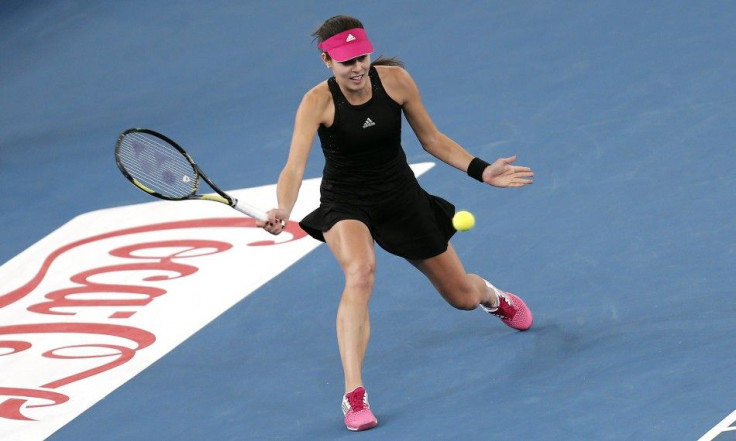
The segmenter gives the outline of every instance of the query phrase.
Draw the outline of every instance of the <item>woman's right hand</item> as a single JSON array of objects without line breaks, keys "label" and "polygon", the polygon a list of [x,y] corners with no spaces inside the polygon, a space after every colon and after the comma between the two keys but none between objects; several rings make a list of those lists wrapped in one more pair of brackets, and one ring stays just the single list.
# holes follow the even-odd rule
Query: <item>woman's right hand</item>
[{"label": "woman's right hand", "polygon": [[285,229],[288,222],[289,214],[287,210],[279,209],[272,209],[267,212],[268,220],[266,221],[256,220],[256,225],[261,228],[274,235],[278,235]]}]

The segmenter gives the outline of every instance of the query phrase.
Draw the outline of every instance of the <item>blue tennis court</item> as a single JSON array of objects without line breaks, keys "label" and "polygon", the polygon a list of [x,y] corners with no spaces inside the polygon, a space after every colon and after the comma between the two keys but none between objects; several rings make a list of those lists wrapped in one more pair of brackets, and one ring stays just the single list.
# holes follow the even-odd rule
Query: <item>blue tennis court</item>
[{"label": "blue tennis court", "polygon": [[[182,1],[124,2],[7,0],[0,3],[0,217],[0,299],[8,299],[44,265],[40,255],[60,248],[54,238],[75,228],[121,231],[137,219],[89,214],[152,202],[120,176],[112,151],[118,134],[129,127],[147,127],[165,133],[185,146],[220,187],[269,195],[287,155],[295,110],[303,94],[328,75],[309,34],[326,18],[341,13],[361,18],[380,55],[400,57],[419,86],[427,109],[440,129],[475,154],[488,160],[515,154],[535,172],[535,184],[517,191],[486,188],[424,152],[406,123],[403,145],[411,164],[436,163],[418,178],[424,189],[476,214],[477,227],[452,239],[467,269],[524,298],[536,316],[531,331],[516,333],[479,311],[461,312],[450,308],[410,264],[379,250],[375,292],[371,304],[372,332],[364,376],[380,426],[356,435],[345,430],[340,409],[342,375],[334,328],[343,275],[326,246],[316,244],[203,325],[52,433],[48,440],[411,440],[736,440],[736,348],[733,344],[736,283],[736,81],[736,4],[726,1],[475,1],[433,2]],[[13,409],[42,423],[45,413],[77,406],[87,379],[61,385],[49,363],[34,363],[22,323],[37,325],[41,317],[8,300],[0,309],[0,335],[0,361],[0,431],[13,440],[37,440],[32,421],[23,421]],[[319,180],[324,164],[316,145],[305,178]],[[142,207],[140,223],[149,215],[173,216],[164,203]],[[201,289],[196,300],[205,311],[220,289]],[[244,262],[236,276],[245,283],[259,274]],[[27,370],[49,375],[33,384],[19,380]],[[67,402],[20,400],[30,390],[47,401],[64,394]],[[162,328],[176,328],[191,320],[159,319]],[[60,288],[46,279],[39,285],[43,295]],[[212,218],[237,215],[206,205]],[[70,316],[47,315],[51,330]],[[62,265],[55,265],[55,276],[72,284]],[[131,318],[157,321],[140,310]],[[48,353],[62,359],[71,349]],[[89,322],[91,315],[79,314],[71,318]],[[278,253],[261,255],[278,263]]]}]

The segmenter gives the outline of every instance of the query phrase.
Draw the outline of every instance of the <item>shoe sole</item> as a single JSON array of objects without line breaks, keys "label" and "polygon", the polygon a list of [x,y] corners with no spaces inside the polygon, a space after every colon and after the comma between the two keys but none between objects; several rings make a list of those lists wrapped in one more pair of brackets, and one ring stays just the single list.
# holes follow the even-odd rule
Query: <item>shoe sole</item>
[{"label": "shoe sole", "polygon": [[378,423],[377,421],[373,421],[354,427],[346,426],[348,430],[353,431],[362,431],[370,429],[376,427]]}]

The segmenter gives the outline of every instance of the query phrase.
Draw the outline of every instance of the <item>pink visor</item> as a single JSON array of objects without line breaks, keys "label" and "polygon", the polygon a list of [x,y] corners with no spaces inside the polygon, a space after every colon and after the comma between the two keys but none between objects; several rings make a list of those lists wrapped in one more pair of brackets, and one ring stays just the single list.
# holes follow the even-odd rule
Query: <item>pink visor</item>
[{"label": "pink visor", "polygon": [[333,59],[339,62],[343,62],[364,55],[372,53],[374,48],[367,35],[364,29],[360,28],[353,28],[335,35],[318,44],[318,48],[326,53]]}]

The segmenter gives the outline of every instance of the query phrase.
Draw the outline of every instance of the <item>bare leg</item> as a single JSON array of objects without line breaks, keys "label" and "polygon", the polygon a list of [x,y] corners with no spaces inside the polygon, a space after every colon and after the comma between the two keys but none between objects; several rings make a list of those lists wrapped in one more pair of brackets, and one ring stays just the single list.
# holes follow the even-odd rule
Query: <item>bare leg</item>
[{"label": "bare leg", "polygon": [[345,220],[339,222],[324,234],[325,240],[343,271],[345,278],[345,286],[338,309],[336,323],[338,343],[344,373],[345,393],[363,385],[362,368],[370,336],[369,302],[374,284],[375,268],[375,252],[372,238],[368,229],[363,223],[353,220]]},{"label": "bare leg", "polygon": [[464,268],[452,245],[448,243],[448,249],[440,255],[421,261],[410,261],[413,265],[426,275],[435,288],[449,304],[458,309],[467,310],[475,309],[480,303],[495,305],[498,301],[495,291],[487,286],[485,281],[479,275],[466,273]]}]

